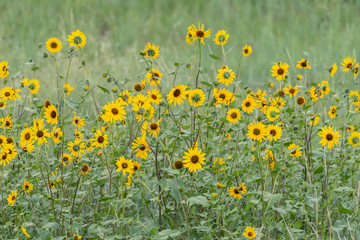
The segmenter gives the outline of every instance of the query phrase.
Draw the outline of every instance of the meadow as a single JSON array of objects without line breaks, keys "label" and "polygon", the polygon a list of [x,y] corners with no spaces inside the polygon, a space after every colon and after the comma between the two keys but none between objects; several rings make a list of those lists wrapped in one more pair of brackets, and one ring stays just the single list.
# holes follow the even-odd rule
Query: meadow
[{"label": "meadow", "polygon": [[357,49],[359,36],[356,23],[359,19],[356,10],[360,5],[357,1],[127,1],[33,1],[1,2],[0,31],[0,215],[1,228],[0,239],[308,239],[360,239],[359,200],[360,196],[359,151],[360,142],[359,117],[360,102]]}]

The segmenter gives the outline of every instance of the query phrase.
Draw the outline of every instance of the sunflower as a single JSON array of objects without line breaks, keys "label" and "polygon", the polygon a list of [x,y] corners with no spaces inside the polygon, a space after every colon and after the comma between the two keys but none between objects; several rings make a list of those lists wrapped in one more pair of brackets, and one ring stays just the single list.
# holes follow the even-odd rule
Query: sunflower
[{"label": "sunflower", "polygon": [[2,109],[6,108],[6,101],[5,101],[1,99],[0,100],[0,109]]},{"label": "sunflower", "polygon": [[220,104],[224,104],[228,105],[235,100],[234,94],[231,92],[225,89],[226,88],[220,89],[214,88],[213,95],[215,97],[216,101],[215,105]]},{"label": "sunflower", "polygon": [[159,50],[159,46],[155,46],[154,44],[150,44],[149,41],[145,47],[145,49],[141,52],[145,55],[144,57],[155,59],[159,56],[160,51]]},{"label": "sunflower", "polygon": [[210,33],[211,35],[210,27],[208,30],[204,31],[204,24],[202,24],[198,23],[198,28],[197,28],[193,25],[190,26],[188,30],[188,36],[186,36],[192,38],[188,41],[187,39],[188,44],[189,42],[193,43],[196,39],[200,39],[198,40],[205,45],[203,40],[205,39],[203,38],[209,38],[211,37]]},{"label": "sunflower", "polygon": [[125,117],[126,113],[124,108],[119,101],[116,101],[115,104],[112,100],[110,104],[110,102],[102,108],[106,111],[102,114],[101,118],[106,122],[110,122],[111,123],[123,120]]},{"label": "sunflower", "polygon": [[239,109],[230,109],[227,112],[227,114],[226,118],[229,122],[233,123],[237,123],[241,118],[241,114]]},{"label": "sunflower", "polygon": [[73,119],[72,124],[73,122],[73,124],[76,128],[81,129],[84,125],[85,127],[85,119],[83,118],[77,117],[79,116],[74,116]]},{"label": "sunflower", "polygon": [[250,239],[255,238],[256,238],[256,230],[255,232],[254,227],[251,227],[247,226],[245,230],[245,232],[243,232],[243,236],[245,236],[245,237]]},{"label": "sunflower", "polygon": [[21,228],[25,236],[29,238],[31,237],[27,232],[25,227],[21,226]]},{"label": "sunflower", "polygon": [[136,161],[134,161],[133,164],[132,173],[136,173],[140,168],[140,163]]},{"label": "sunflower", "polygon": [[334,74],[335,74],[337,70],[337,65],[335,62],[332,67],[329,68],[329,73],[332,78]]},{"label": "sunflower", "polygon": [[82,139],[84,138],[83,131],[83,130],[74,129],[74,134],[75,138]]},{"label": "sunflower", "polygon": [[248,132],[247,134],[249,139],[250,139],[262,142],[262,140],[265,140],[265,137],[268,135],[267,130],[265,125],[260,122],[255,122],[257,123],[250,123],[248,126]]},{"label": "sunflower", "polygon": [[197,107],[202,106],[202,105],[204,102],[206,97],[205,96],[205,95],[201,89],[195,89],[191,90],[188,90],[188,99],[191,106]]},{"label": "sunflower", "polygon": [[45,109],[45,117],[48,123],[53,124],[51,125],[56,124],[58,123],[58,115],[56,107],[53,105],[51,105]]},{"label": "sunflower", "polygon": [[348,137],[348,142],[351,146],[356,147],[360,145],[360,133],[357,131],[355,131],[351,133]]},{"label": "sunflower", "polygon": [[122,92],[117,96],[119,96],[118,100],[120,101],[122,105],[127,105],[132,103],[132,100],[133,96],[132,96],[130,91],[128,90],[126,90]]},{"label": "sunflower", "polygon": [[185,99],[185,91],[187,87],[188,86],[180,85],[176,85],[175,88],[172,88],[167,96],[167,97],[169,104],[175,103],[174,104],[176,107],[176,104],[181,105],[183,103],[183,99]]},{"label": "sunflower", "polygon": [[103,147],[106,147],[108,143],[108,138],[107,134],[102,134],[104,133],[100,130],[97,130],[95,134],[94,133],[94,138],[91,139],[92,145],[93,147],[103,149]]},{"label": "sunflower", "polygon": [[84,142],[82,142],[82,140],[78,138],[76,138],[72,143],[71,140],[68,144],[68,148],[67,149],[71,151],[71,155],[75,157],[81,157],[81,154],[85,153],[84,149],[85,147]]},{"label": "sunflower", "polygon": [[232,138],[230,134],[228,133],[227,132],[224,136],[228,139],[231,140]]},{"label": "sunflower", "polygon": [[52,53],[58,53],[62,48],[62,44],[60,40],[56,38],[51,38],[47,40],[46,45],[48,51]]},{"label": "sunflower", "polygon": [[290,153],[290,154],[293,158],[300,157],[302,152],[299,148],[299,146],[293,143],[288,146],[288,150],[292,151]]},{"label": "sunflower", "polygon": [[196,141],[193,147],[188,149],[188,151],[184,153],[183,159],[184,166],[186,169],[187,167],[190,172],[195,172],[202,169],[202,164],[205,164],[205,161],[204,163],[206,153],[201,153],[202,151],[202,149],[198,149],[198,146]]},{"label": "sunflower", "polygon": [[266,137],[271,141],[276,141],[280,139],[282,132],[281,127],[280,127],[276,125],[268,125],[267,127],[267,131],[269,135]]},{"label": "sunflower", "polygon": [[20,141],[19,144],[22,149],[26,152],[32,152],[34,148],[34,147],[33,143],[27,143]]},{"label": "sunflower", "polygon": [[5,88],[1,89],[0,93],[0,97],[3,101],[10,100],[8,99],[16,101],[16,98],[21,98],[21,96],[17,94],[17,93],[21,91],[20,89],[15,90],[15,89],[8,87],[3,87]]},{"label": "sunflower", "polygon": [[22,189],[28,193],[29,193],[33,190],[33,186],[29,181],[25,181],[23,184],[23,188]]},{"label": "sunflower", "polygon": [[63,155],[62,153],[61,160],[62,164],[65,166],[72,162],[72,156],[70,154],[66,153],[64,153]]},{"label": "sunflower", "polygon": [[125,157],[120,157],[118,161],[117,159],[116,165],[118,166],[118,169],[115,171],[122,171],[124,175],[127,173],[131,174],[133,173],[134,165],[132,161],[132,159],[125,159]]},{"label": "sunflower", "polygon": [[160,123],[161,119],[157,122],[148,123],[150,132],[153,137],[157,137],[160,131]]},{"label": "sunflower", "polygon": [[174,162],[174,167],[179,170],[183,168],[184,164],[182,160],[180,159],[178,159],[178,160]]},{"label": "sunflower", "polygon": [[29,83],[28,87],[30,91],[33,95],[36,95],[38,92],[40,88],[40,84],[38,80],[36,79],[32,79],[28,81],[30,82]]},{"label": "sunflower", "polygon": [[273,122],[274,121],[279,118],[280,114],[280,110],[276,107],[275,106],[271,106],[267,108],[266,115],[269,121]]},{"label": "sunflower", "polygon": [[250,96],[246,97],[246,99],[242,101],[242,105],[241,106],[243,111],[248,113],[252,113],[253,111],[256,107],[255,101],[253,97],[248,97]]},{"label": "sunflower", "polygon": [[269,149],[265,149],[266,154],[264,154],[266,155],[262,158],[265,159],[270,162],[269,163],[269,165],[268,163],[270,169],[274,169],[275,159],[275,158],[272,151]]},{"label": "sunflower", "polygon": [[8,66],[8,62],[6,61],[1,61],[0,64],[0,76],[2,79],[7,77],[8,73],[9,75]]},{"label": "sunflower", "polygon": [[[347,132],[350,132],[354,130],[354,126],[350,125],[352,126],[347,127]],[[0,145],[1,145],[1,144],[0,143]]]},{"label": "sunflower", "polygon": [[309,125],[317,125],[319,122],[320,117],[312,113],[311,115],[312,115],[311,119],[309,123]]},{"label": "sunflower", "polygon": [[215,40],[215,44],[224,46],[228,41],[229,35],[225,30],[220,30],[216,33],[215,37],[214,42]]},{"label": "sunflower", "polygon": [[304,105],[306,101],[304,97],[300,96],[299,96],[296,101],[297,103],[300,107],[304,107],[302,106]]},{"label": "sunflower", "polygon": [[65,83],[67,84],[64,84],[63,89],[64,93],[66,93],[68,95],[72,94],[71,93],[74,89],[69,83]]},{"label": "sunflower", "polygon": [[354,68],[353,72],[354,76],[354,80],[356,78],[359,72],[359,63],[357,63]]},{"label": "sunflower", "polygon": [[160,104],[162,100],[160,92],[158,89],[149,89],[147,92],[147,94],[148,98],[151,103]]},{"label": "sunflower", "polygon": [[68,35],[68,37],[67,41],[69,42],[69,46],[73,46],[76,49],[83,48],[86,44],[86,37],[83,33],[78,30],[76,32],[72,32],[72,34],[70,35]]},{"label": "sunflower", "polygon": [[334,129],[334,126],[331,127],[325,126],[322,128],[320,133],[318,135],[322,138],[319,143],[322,144],[323,148],[327,143],[327,146],[329,149],[334,148],[335,145],[339,143],[339,137],[341,137],[341,136],[337,130],[336,132],[332,129]]},{"label": "sunflower", "polygon": [[5,146],[7,144],[7,140],[5,136],[4,135],[0,135],[0,147],[3,146]]},{"label": "sunflower", "polygon": [[192,44],[195,40],[195,36],[192,35],[192,32],[191,27],[192,26],[188,27],[188,30],[186,36],[186,41],[188,44]]},{"label": "sunflower", "polygon": [[139,157],[143,159],[146,159],[148,155],[148,151],[150,151],[148,143],[146,140],[145,136],[141,137],[137,137],[137,139],[131,144],[134,145],[130,148],[135,149],[134,151],[136,152],[136,157]]},{"label": "sunflower", "polygon": [[235,78],[235,74],[232,70],[225,66],[221,67],[223,68],[218,69],[218,73],[216,78],[219,79],[219,83],[224,84],[226,86],[227,86],[232,83]]},{"label": "sunflower", "polygon": [[60,137],[64,136],[63,135],[63,133],[59,127],[56,126],[55,125],[51,131],[51,136],[54,142],[54,143],[59,144],[61,140],[60,141]]},{"label": "sunflower", "polygon": [[38,145],[44,145],[42,144],[47,143],[47,138],[50,137],[50,134],[47,129],[40,128],[36,126],[35,125],[32,129],[34,134],[34,138]]},{"label": "sunflower", "polygon": [[0,118],[0,121],[2,125],[1,124],[1,128],[12,129],[13,125],[12,117],[9,115],[8,115],[4,118]]},{"label": "sunflower", "polygon": [[342,67],[341,66],[342,71],[346,72],[350,70],[354,65],[355,61],[353,57],[347,56],[349,57],[346,57],[343,61],[343,63],[341,63]]},{"label": "sunflower", "polygon": [[311,69],[311,66],[309,64],[309,60],[305,59],[301,59],[300,61],[297,61],[297,63],[296,67],[300,69],[307,69],[305,68]]},{"label": "sunflower", "polygon": [[91,170],[87,164],[83,164],[81,167],[81,171],[82,175],[87,175],[90,170]]},{"label": "sunflower", "polygon": [[242,52],[245,57],[249,56],[250,54],[251,56],[252,51],[252,47],[249,45],[250,46],[246,45],[243,47],[243,52]]},{"label": "sunflower", "polygon": [[44,128],[44,120],[40,117],[38,117],[34,119],[33,122],[33,126],[38,128],[40,129]]},{"label": "sunflower", "polygon": [[230,192],[229,196],[234,196],[235,200],[237,198],[240,200],[242,197],[241,193],[238,188],[234,186],[235,187],[231,187],[228,191]]},{"label": "sunflower", "polygon": [[82,236],[75,234],[74,234],[73,238],[74,240],[78,240],[82,238]]},{"label": "sunflower", "polygon": [[297,85],[294,87],[293,87],[289,84],[288,88],[284,88],[284,91],[286,95],[287,93],[290,97],[295,96],[296,96],[298,92],[300,92],[298,89]]},{"label": "sunflower", "polygon": [[18,195],[17,190],[13,191],[12,189],[11,194],[9,194],[7,199],[8,203],[9,206],[11,204],[13,206]]},{"label": "sunflower", "polygon": [[150,83],[150,86],[159,86],[160,84],[161,77],[164,75],[160,73],[158,69],[156,69],[152,68],[152,69],[148,71],[145,75],[145,77],[148,83]]},{"label": "sunflower", "polygon": [[286,63],[279,62],[279,63],[280,64],[276,63],[273,65],[271,70],[272,74],[271,76],[274,77],[276,77],[276,80],[285,80],[285,76],[289,74],[289,70],[288,72],[289,65]]},{"label": "sunflower", "polygon": [[271,105],[276,106],[281,109],[284,108],[285,104],[286,106],[286,102],[283,98],[279,97],[275,97],[277,98],[273,98],[271,101]]},{"label": "sunflower", "polygon": [[336,117],[336,113],[337,107],[335,106],[331,106],[330,108],[330,112],[329,110],[328,114],[330,117],[331,118],[335,118]]}]

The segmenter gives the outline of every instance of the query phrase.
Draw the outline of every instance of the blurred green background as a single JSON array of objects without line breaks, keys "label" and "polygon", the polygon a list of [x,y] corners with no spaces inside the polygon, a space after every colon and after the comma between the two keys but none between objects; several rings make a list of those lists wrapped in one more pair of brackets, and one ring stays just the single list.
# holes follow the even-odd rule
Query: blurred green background
[{"label": "blurred green background", "polygon": [[[212,38],[205,41],[204,54],[204,65],[208,70],[208,74],[203,76],[204,80],[211,81],[215,80],[216,72],[223,62],[208,58],[209,53],[221,56],[221,47],[214,44],[213,38],[218,30],[225,29],[230,35],[229,41],[225,47],[226,52],[230,50],[226,59],[229,67],[236,71],[238,58],[244,44],[251,44],[254,52],[242,65],[240,78],[243,85],[260,86],[271,80],[270,71],[272,64],[276,61],[284,61],[290,64],[290,74],[295,75],[303,72],[294,68],[296,61],[306,57],[310,60],[312,80],[329,79],[326,69],[335,62],[339,64],[345,56],[356,55],[360,37],[358,25],[360,21],[360,1],[332,0],[315,1],[309,0],[292,1],[288,0],[272,0],[256,1],[252,0],[232,1],[202,0],[185,0],[179,1],[159,0],[155,1],[143,0],[120,1],[116,0],[99,1],[93,0],[50,1],[46,0],[9,1],[1,0],[0,31],[0,60],[8,60],[12,73],[20,73],[32,79],[33,74],[25,63],[32,59],[40,68],[36,76],[42,83],[42,92],[47,95],[55,82],[55,68],[50,59],[41,58],[43,50],[39,45],[51,37],[58,37],[63,42],[63,53],[59,55],[60,61],[60,74],[65,75],[66,67],[65,51],[68,47],[67,35],[79,28],[87,37],[87,44],[84,49],[92,72],[92,78],[97,82],[103,82],[102,73],[108,70],[118,79],[130,78],[135,79],[137,75],[144,72],[145,63],[139,63],[139,53],[148,41],[160,46],[160,57],[154,67],[165,73],[174,71],[174,62],[193,62],[195,45],[188,45],[185,41],[187,27],[198,22],[204,23],[206,29],[211,27]],[[70,80],[72,84],[83,77],[83,73],[78,69],[80,62],[75,63],[70,72]],[[187,79],[191,80],[193,75],[189,74]]]}]

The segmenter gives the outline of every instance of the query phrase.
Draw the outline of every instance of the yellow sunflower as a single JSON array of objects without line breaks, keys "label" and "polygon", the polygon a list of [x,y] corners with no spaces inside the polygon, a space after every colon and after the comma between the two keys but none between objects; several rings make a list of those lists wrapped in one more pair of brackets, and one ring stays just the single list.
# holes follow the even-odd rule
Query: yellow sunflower
[{"label": "yellow sunflower", "polygon": [[241,114],[239,109],[230,109],[227,112],[227,114],[226,118],[229,122],[233,123],[237,123],[241,118]]},{"label": "yellow sunflower", "polygon": [[276,107],[275,106],[271,106],[267,108],[266,115],[269,121],[273,122],[274,121],[279,118],[280,114],[280,110]]},{"label": "yellow sunflower", "polygon": [[55,125],[51,131],[51,136],[54,142],[54,143],[59,144],[60,144],[60,140],[61,142],[60,137],[64,136],[63,135],[63,133],[59,127],[56,126]]},{"label": "yellow sunflower", "polygon": [[5,88],[1,89],[0,93],[0,97],[3,101],[10,100],[8,99],[16,101],[16,98],[21,98],[21,96],[17,93],[22,91],[20,89],[16,89],[16,91],[14,88],[8,87],[3,87]]},{"label": "yellow sunflower", "polygon": [[139,157],[143,159],[146,159],[148,155],[148,151],[150,151],[149,147],[148,142],[147,142],[145,137],[137,137],[137,139],[131,144],[134,145],[130,148],[135,149],[134,151],[136,152],[136,157]]},{"label": "yellow sunflower", "polygon": [[312,116],[310,120],[309,125],[317,125],[319,122],[320,117],[312,113]]},{"label": "yellow sunflower", "polygon": [[34,134],[34,138],[38,145],[44,145],[42,144],[47,143],[47,138],[51,137],[50,134],[47,129],[40,128],[36,126],[35,125],[32,129]]},{"label": "yellow sunflower", "polygon": [[8,62],[6,61],[1,61],[0,64],[0,76],[2,79],[7,77],[8,73],[9,75],[8,66]]},{"label": "yellow sunflower", "polygon": [[29,193],[33,190],[33,186],[29,181],[25,181],[23,184],[23,188],[22,188],[25,192]]},{"label": "yellow sunflower", "polygon": [[160,123],[161,119],[157,122],[148,123],[150,132],[153,137],[157,137],[160,131]]},{"label": "yellow sunflower", "polygon": [[191,172],[195,172],[202,169],[202,165],[205,164],[205,157],[206,153],[201,153],[202,151],[202,149],[198,149],[198,147],[197,142],[196,142],[193,147],[188,149],[188,151],[184,153],[183,159],[184,167],[189,169],[188,170]]},{"label": "yellow sunflower", "polygon": [[320,133],[317,134],[322,138],[319,143],[322,144],[323,147],[327,144],[328,149],[334,148],[335,145],[339,143],[339,139],[341,136],[337,130],[335,133],[334,128],[334,126],[331,127],[325,126],[322,128]]},{"label": "yellow sunflower", "polygon": [[72,156],[70,154],[66,153],[64,153],[63,155],[62,153],[61,160],[62,164],[65,166],[71,163],[72,161]]},{"label": "yellow sunflower", "polygon": [[205,45],[204,42],[204,38],[209,38],[211,37],[210,33],[211,35],[210,27],[208,30],[204,31],[204,24],[202,24],[198,23],[198,28],[197,28],[193,25],[189,26],[187,38],[189,37],[191,38],[189,41],[187,40],[188,44],[190,41],[191,43],[195,41],[196,39],[200,39],[198,40]]},{"label": "yellow sunflower", "polygon": [[145,77],[148,83],[150,83],[150,86],[158,86],[160,85],[160,81],[163,75],[163,73],[162,75],[158,69],[156,69],[152,68],[152,69],[148,71],[145,75]]},{"label": "yellow sunflower", "polygon": [[[352,126],[350,126],[347,128],[347,132],[350,132],[354,130],[354,126],[350,125]],[[1,144],[0,143],[0,145],[1,145]]]},{"label": "yellow sunflower", "polygon": [[101,130],[97,130],[94,135],[94,138],[91,139],[92,145],[93,147],[102,149],[107,146],[108,142],[108,138],[107,134],[104,134]]},{"label": "yellow sunflower", "polygon": [[335,118],[336,117],[336,113],[337,107],[335,106],[331,106],[330,108],[330,112],[329,110],[328,114],[330,117],[331,118]]},{"label": "yellow sunflower", "polygon": [[176,85],[175,88],[172,88],[167,96],[167,97],[169,104],[170,104],[174,103],[175,107],[177,104],[180,105],[183,103],[183,99],[185,99],[185,91],[187,87],[188,86],[180,85]]},{"label": "yellow sunflower", "polygon": [[302,152],[299,148],[299,146],[293,143],[288,146],[288,150],[292,151],[290,153],[290,154],[293,158],[300,157],[302,153]]},{"label": "yellow sunflower", "polygon": [[265,159],[269,162],[268,164],[270,169],[274,169],[275,162],[275,158],[272,151],[269,149],[265,149],[266,154],[264,154],[266,155],[262,158]]},{"label": "yellow sunflower", "polygon": [[250,123],[248,126],[248,132],[247,134],[249,139],[250,139],[262,142],[262,140],[265,140],[265,138],[268,134],[266,126],[260,122],[255,122],[257,123]]},{"label": "yellow sunflower", "polygon": [[334,63],[332,67],[329,68],[329,73],[331,77],[333,77],[337,70],[337,63]]},{"label": "yellow sunflower", "polygon": [[9,194],[7,199],[8,203],[9,206],[11,204],[13,206],[18,195],[17,190],[13,191],[12,189],[11,194]]},{"label": "yellow sunflower", "polygon": [[160,104],[162,100],[160,92],[158,89],[149,89],[147,92],[147,94],[148,98],[151,103]]},{"label": "yellow sunflower", "polygon": [[45,109],[45,117],[48,123],[49,123],[53,125],[58,123],[58,115],[56,107],[53,105],[51,105]]},{"label": "yellow sunflower", "polygon": [[251,55],[252,51],[252,47],[249,45],[250,46],[246,45],[243,47],[243,55],[246,57],[250,55]]},{"label": "yellow sunflower", "polygon": [[255,232],[254,227],[247,226],[245,230],[245,232],[243,232],[243,236],[245,236],[247,238],[251,239],[256,238],[256,230]]},{"label": "yellow sunflower", "polygon": [[71,151],[71,155],[75,157],[81,157],[81,154],[85,153],[84,149],[85,147],[84,141],[83,143],[82,140],[78,138],[76,138],[72,143],[71,140],[68,144],[68,150]]},{"label": "yellow sunflower", "polygon": [[82,175],[87,175],[90,170],[91,170],[87,164],[83,164],[81,167],[81,171]]},{"label": "yellow sunflower", "polygon": [[280,127],[276,125],[268,125],[267,127],[267,131],[269,135],[266,137],[271,141],[276,141],[280,139],[282,132],[282,131],[281,127]]},{"label": "yellow sunflower", "polygon": [[21,133],[20,137],[20,141],[24,142],[25,143],[32,143],[34,139],[33,136],[34,134],[31,128],[25,128]]},{"label": "yellow sunflower", "polygon": [[106,122],[110,122],[111,123],[123,120],[125,117],[126,113],[124,107],[122,106],[121,105],[120,101],[116,101],[114,104],[114,101],[110,101],[112,102],[107,102],[109,103],[102,108],[106,111],[102,114],[101,118]]},{"label": "yellow sunflower", "polygon": [[304,97],[300,96],[299,96],[296,101],[297,103],[300,107],[304,107],[302,106],[304,105],[306,101]]},{"label": "yellow sunflower", "polygon": [[235,100],[234,94],[233,93],[229,91],[224,88],[223,89],[219,89],[215,88],[213,91],[213,96],[215,97],[216,101],[215,105],[217,106],[219,104],[224,104],[228,105]]},{"label": "yellow sunflower", "polygon": [[289,74],[288,67],[289,69],[289,65],[286,63],[279,62],[279,63],[280,64],[276,63],[273,65],[271,70],[272,74],[271,76],[274,77],[276,77],[276,80],[280,81],[281,80],[285,80],[285,76]]},{"label": "yellow sunflower", "polygon": [[256,108],[256,104],[254,99],[255,98],[247,96],[249,97],[246,97],[246,99],[242,101],[242,105],[241,106],[243,111],[248,113],[252,113],[255,108]]},{"label": "yellow sunflower", "polygon": [[51,38],[47,40],[46,45],[48,51],[52,53],[58,53],[62,48],[62,44],[60,40],[56,38]]},{"label": "yellow sunflower", "polygon": [[226,86],[227,86],[232,83],[235,78],[235,73],[230,69],[225,66],[219,69],[218,68],[218,73],[216,78],[219,79],[219,83],[224,84]]},{"label": "yellow sunflower", "polygon": [[220,45],[224,45],[228,42],[229,34],[224,30],[220,30],[216,33],[215,37],[214,42],[215,40],[215,44]]},{"label": "yellow sunflower", "polygon": [[202,105],[204,102],[206,97],[205,96],[205,95],[201,89],[195,89],[191,90],[188,90],[188,99],[191,106],[197,107],[202,106]]},{"label": "yellow sunflower", "polygon": [[146,55],[144,57],[155,59],[159,56],[160,51],[159,50],[159,46],[155,46],[154,44],[150,44],[149,41],[145,47],[145,49],[141,52]]},{"label": "yellow sunflower", "polygon": [[81,129],[84,125],[85,127],[85,119],[83,118],[77,117],[79,116],[74,116],[73,119],[72,124],[73,122],[73,124],[76,128]]},{"label": "yellow sunflower", "polygon": [[30,82],[29,83],[28,87],[30,91],[33,95],[36,95],[38,92],[40,88],[40,84],[38,80],[36,79],[32,79],[28,81]]},{"label": "yellow sunflower", "polygon": [[275,97],[277,98],[273,98],[271,101],[271,105],[276,106],[281,109],[283,109],[286,104],[286,101],[281,97]]},{"label": "yellow sunflower", "polygon": [[0,128],[12,129],[13,125],[12,117],[9,115],[8,115],[4,118],[0,118],[1,125]]},{"label": "yellow sunflower", "polygon": [[290,97],[295,96],[296,96],[298,92],[300,92],[300,90],[298,90],[297,84],[295,87],[293,87],[289,84],[288,88],[284,88],[284,91],[286,95],[287,93]]},{"label": "yellow sunflower", "polygon": [[356,78],[359,72],[359,63],[356,63],[356,64],[353,71],[354,76],[354,80]]},{"label": "yellow sunflower", "polygon": [[134,160],[133,165],[132,173],[136,173],[140,168],[140,163],[136,161],[135,162]]},{"label": "yellow sunflower", "polygon": [[116,171],[123,171],[121,172],[125,175],[127,173],[131,174],[133,173],[134,165],[132,161],[132,159],[125,159],[125,157],[120,157],[118,161],[117,159],[116,166],[117,164],[118,168]]},{"label": "yellow sunflower", "polygon": [[64,93],[66,93],[68,95],[72,94],[70,93],[75,89],[68,83],[66,84],[64,84],[63,89]]},{"label": "yellow sunflower", "polygon": [[86,44],[86,37],[83,33],[78,30],[76,32],[72,32],[72,34],[68,36],[67,42],[68,41],[70,46],[72,46],[76,49],[83,48]]},{"label": "yellow sunflower", "polygon": [[348,137],[348,142],[351,146],[356,147],[360,145],[360,133],[357,131],[355,131],[351,133]]},{"label": "yellow sunflower", "polygon": [[341,63],[342,67],[341,66],[342,71],[346,72],[350,70],[354,65],[355,61],[353,57],[347,56],[349,57],[346,57],[343,61],[343,63]]},{"label": "yellow sunflower", "polygon": [[305,68],[311,69],[311,66],[309,64],[309,60],[305,59],[301,59],[300,61],[297,61],[297,63],[296,67],[300,69],[307,69]]},{"label": "yellow sunflower", "polygon": [[235,186],[231,187],[228,191],[229,191],[229,196],[233,196],[235,199],[238,198],[240,200],[242,197],[241,193],[237,187]]}]

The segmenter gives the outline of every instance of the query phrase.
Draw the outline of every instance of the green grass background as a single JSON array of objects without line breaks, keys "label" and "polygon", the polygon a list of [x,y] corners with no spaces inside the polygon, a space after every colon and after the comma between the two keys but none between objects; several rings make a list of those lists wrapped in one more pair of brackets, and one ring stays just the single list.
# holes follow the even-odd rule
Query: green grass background
[{"label": "green grass background", "polygon": [[[0,0],[0,13],[0,60],[7,60],[13,73],[21,72],[26,77],[33,77],[30,67],[24,63],[31,59],[41,67],[36,76],[42,83],[42,93],[49,94],[55,81],[55,68],[49,59],[41,59],[42,50],[38,46],[51,37],[58,37],[62,42],[65,50],[67,46],[67,35],[79,28],[87,37],[87,44],[84,49],[87,55],[89,64],[92,70],[92,78],[99,83],[105,80],[100,76],[108,69],[117,79],[134,78],[144,71],[144,64],[139,64],[139,53],[148,41],[160,46],[161,55],[155,66],[165,73],[172,71],[174,62],[193,62],[195,45],[188,45],[185,41],[187,27],[198,22],[204,23],[206,28],[211,27],[212,39],[206,41],[203,66],[208,67],[208,80],[215,80],[215,72],[223,63],[207,57],[209,53],[221,56],[221,49],[212,40],[219,29],[226,29],[231,34],[225,51],[232,49],[227,57],[227,63],[232,69],[236,70],[238,58],[244,44],[252,44],[254,53],[243,64],[240,78],[243,85],[260,86],[271,79],[270,69],[274,61],[282,61],[295,63],[303,57],[308,58],[313,69],[310,76],[314,81],[329,78],[325,70],[335,62],[340,63],[344,57],[356,54],[360,40],[359,21],[360,1],[340,0],[324,0],[320,1],[304,0],[295,1],[287,0],[270,0],[264,1],[244,0],[238,1],[192,0],[172,1],[166,0],[148,1],[133,0],[129,1],[110,0],[104,1],[90,0],[86,1],[78,0],[51,1],[45,0],[19,0],[11,1]],[[71,71],[69,82],[73,83],[84,77],[75,64]],[[66,65],[65,54],[60,54],[61,61],[60,74],[65,75]],[[290,73],[293,75],[302,73],[291,66]]]}]

